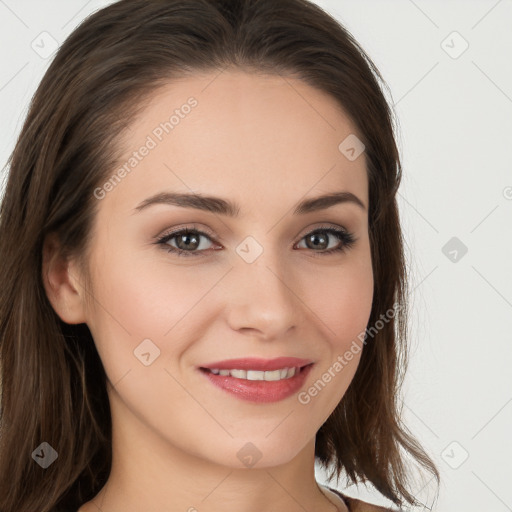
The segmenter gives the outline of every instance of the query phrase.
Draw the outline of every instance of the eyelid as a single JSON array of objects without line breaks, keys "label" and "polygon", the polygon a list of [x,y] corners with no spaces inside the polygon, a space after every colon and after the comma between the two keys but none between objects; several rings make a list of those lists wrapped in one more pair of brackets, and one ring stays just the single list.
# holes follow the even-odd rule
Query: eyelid
[{"label": "eyelid", "polygon": [[[223,237],[216,234],[210,229],[204,226],[202,226],[196,223],[185,223],[182,225],[178,225],[161,233],[154,238],[155,242],[173,234],[177,234],[184,230],[195,231],[202,233],[217,241],[223,241]],[[331,228],[344,230],[348,234],[352,233],[349,229],[342,225],[329,222],[320,222],[320,225],[309,226],[300,231],[294,238],[302,239],[305,236],[317,230]]]},{"label": "eyelid", "polygon": [[296,238],[299,237],[301,240],[305,236],[309,234],[318,230],[327,229],[340,229],[348,233],[351,232],[344,226],[339,224],[328,222],[322,222],[318,223],[314,223],[300,231]]},{"label": "eyelid", "polygon": [[186,224],[175,226],[170,229],[163,232],[154,238],[156,240],[160,240],[170,235],[177,234],[181,232],[186,230],[191,231],[195,231],[206,235],[213,239],[222,240],[222,237],[217,235],[213,231],[206,227],[204,227],[194,223],[189,224],[185,223]]}]

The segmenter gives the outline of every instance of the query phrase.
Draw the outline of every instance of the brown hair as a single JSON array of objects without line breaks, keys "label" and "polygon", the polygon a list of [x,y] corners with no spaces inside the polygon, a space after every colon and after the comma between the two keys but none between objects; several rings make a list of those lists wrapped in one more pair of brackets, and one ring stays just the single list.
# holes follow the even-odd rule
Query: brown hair
[{"label": "brown hair", "polygon": [[[365,145],[369,190],[369,229],[375,286],[369,326],[374,326],[385,312],[399,305],[393,321],[385,323],[372,339],[366,339],[358,369],[343,399],[317,433],[315,452],[318,461],[338,476],[344,471],[349,482],[368,481],[395,504],[415,503],[404,458],[407,453],[440,481],[436,467],[400,420],[399,392],[407,359],[407,285],[402,236],[395,196],[401,179],[401,167],[394,132],[393,117],[379,84],[386,85],[372,61],[345,28],[319,7],[305,0],[121,0],[89,16],[63,43],[37,89],[12,155],[7,162],[10,168],[0,214],[0,280],[3,289],[0,298],[1,421],[0,426],[0,512],[43,512],[74,509],[93,497],[104,486],[111,467],[111,422],[105,373],[87,324],[70,325],[61,321],[48,300],[42,281],[43,242],[48,234],[56,234],[65,254],[80,257],[85,266],[93,221],[99,203],[92,191],[109,177],[120,156],[119,139],[151,93],[174,78],[198,71],[222,70],[228,67],[297,77],[336,99],[357,126]],[[32,453],[44,440],[57,450],[59,459],[45,470],[33,461]]]}]

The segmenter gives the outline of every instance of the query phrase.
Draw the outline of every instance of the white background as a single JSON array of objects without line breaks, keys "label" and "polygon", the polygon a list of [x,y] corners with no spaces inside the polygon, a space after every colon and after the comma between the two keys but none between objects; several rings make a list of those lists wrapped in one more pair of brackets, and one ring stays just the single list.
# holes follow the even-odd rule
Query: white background
[{"label": "white background", "polygon": [[[342,0],[316,0],[346,26],[372,58],[390,86],[399,124],[399,138],[404,174],[399,199],[411,275],[412,302],[410,367],[405,387],[404,420],[439,465],[443,482],[434,509],[445,512],[512,511],[512,371],[512,337],[509,324],[512,317],[512,156],[512,1]],[[4,166],[13,148],[31,97],[49,62],[32,49],[46,31],[60,44],[85,16],[111,2],[96,0],[31,0],[0,0],[1,65],[0,70],[0,167]],[[387,504],[374,491],[352,488],[347,491],[376,503]],[[433,487],[418,485],[415,491],[428,508],[432,507]],[[442,248],[455,236],[455,247]],[[324,474],[318,467],[317,480],[324,482]],[[461,244],[468,248],[462,256]]]}]

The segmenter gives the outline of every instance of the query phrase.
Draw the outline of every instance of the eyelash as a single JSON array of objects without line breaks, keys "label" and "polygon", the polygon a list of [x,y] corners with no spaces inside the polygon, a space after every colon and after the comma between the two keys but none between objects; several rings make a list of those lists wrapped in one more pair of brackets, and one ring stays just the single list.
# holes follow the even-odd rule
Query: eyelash
[{"label": "eyelash", "polygon": [[[317,251],[311,250],[315,256],[331,255],[334,253],[342,253],[348,250],[354,245],[357,240],[353,234],[342,228],[329,227],[319,227],[304,235],[300,241],[307,237],[317,233],[327,233],[336,236],[342,243],[337,247],[322,251]],[[170,253],[174,253],[178,256],[204,256],[208,250],[194,251],[188,251],[173,247],[168,245],[167,242],[180,235],[187,234],[195,234],[204,236],[211,240],[211,235],[194,227],[186,227],[167,234],[157,239],[156,245],[167,245],[166,250]]]}]

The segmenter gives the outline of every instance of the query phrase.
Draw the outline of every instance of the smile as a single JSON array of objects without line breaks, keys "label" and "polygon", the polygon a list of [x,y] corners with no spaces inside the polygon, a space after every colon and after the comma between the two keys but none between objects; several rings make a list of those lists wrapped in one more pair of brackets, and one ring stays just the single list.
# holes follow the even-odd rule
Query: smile
[{"label": "smile", "polygon": [[231,369],[205,368],[199,368],[200,372],[216,387],[238,399],[259,403],[277,402],[285,399],[300,391],[304,384],[314,364],[314,362],[301,367],[285,367],[272,370]]},{"label": "smile", "polygon": [[289,368],[284,368],[271,371],[246,370],[240,369],[205,369],[216,375],[227,376],[229,375],[235,378],[254,381],[275,381],[284,380],[292,377],[300,371],[301,367],[293,367]]}]

